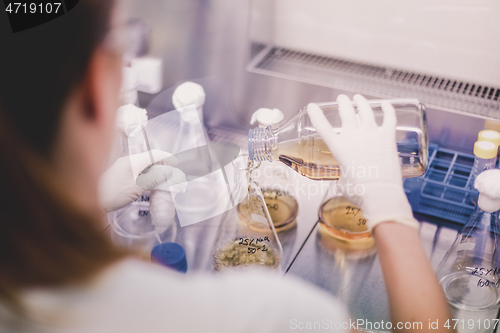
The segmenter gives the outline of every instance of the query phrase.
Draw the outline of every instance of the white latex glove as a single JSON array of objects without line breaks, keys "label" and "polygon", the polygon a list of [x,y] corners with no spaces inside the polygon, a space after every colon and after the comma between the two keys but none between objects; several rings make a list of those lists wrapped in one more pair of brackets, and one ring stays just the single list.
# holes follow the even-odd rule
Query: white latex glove
[{"label": "white latex glove", "polygon": [[373,112],[365,98],[360,95],[354,95],[354,101],[358,108],[359,124],[353,104],[346,95],[339,95],[337,99],[342,125],[341,133],[336,133],[324,115],[322,110],[315,104],[309,104],[307,110],[312,123],[319,134],[327,145],[340,166],[341,176],[337,184],[337,191],[345,196],[351,203],[360,207],[367,222],[367,226],[370,231],[379,223],[392,221],[401,223],[418,229],[419,224],[413,217],[412,210],[403,189],[401,170],[396,142],[396,118],[395,111],[391,104],[385,101],[382,105],[384,120],[381,127],[377,126]]},{"label": "white latex glove", "polygon": [[[146,174],[142,175],[137,178],[137,184],[142,187],[151,189],[150,204],[150,210],[153,223],[157,232],[161,234],[170,229],[170,241],[174,241],[176,232],[175,215],[175,206],[173,200],[178,192],[185,192],[187,184],[186,176],[179,168],[172,168],[167,180],[159,182],[153,187],[150,186],[156,182],[151,180],[151,178],[157,180],[156,174],[161,174],[165,166],[163,165],[153,165]],[[145,177],[152,172],[153,177]]]},{"label": "white latex glove", "polygon": [[[158,234],[164,233],[167,229],[172,228],[176,228],[175,220],[175,207],[173,201],[173,195],[170,191],[158,190],[152,190],[150,198],[150,209],[152,221]],[[173,229],[171,234],[175,234],[175,229]]]},{"label": "white latex glove", "polygon": [[122,157],[117,160],[101,177],[99,185],[99,200],[101,205],[106,211],[110,211],[122,208],[134,201],[145,191],[155,187],[163,183],[175,173],[175,169],[171,166],[176,166],[179,162],[176,157],[169,153],[158,150],[152,150],[153,158],[155,162],[161,161],[162,165],[155,165],[148,173],[141,175],[138,174],[152,163],[149,152]]}]

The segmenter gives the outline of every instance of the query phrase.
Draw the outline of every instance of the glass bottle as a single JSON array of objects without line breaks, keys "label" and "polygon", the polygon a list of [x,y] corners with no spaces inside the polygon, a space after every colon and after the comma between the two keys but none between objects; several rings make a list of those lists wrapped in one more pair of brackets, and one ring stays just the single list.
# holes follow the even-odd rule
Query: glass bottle
[{"label": "glass bottle", "polygon": [[[500,188],[496,189],[494,184],[500,183],[500,170],[488,170],[477,177],[475,184],[480,193],[477,207],[438,267],[436,274],[452,309],[454,317],[460,320],[472,320],[481,326],[474,325],[474,332],[490,332],[493,325],[486,329],[487,321],[491,322],[496,317],[500,303],[499,279],[500,275],[500,258],[499,253],[500,231],[498,217],[500,206],[500,192]],[[467,331],[467,326],[457,328],[463,332]]]},{"label": "glass bottle", "polygon": [[[252,160],[265,161],[279,160],[302,175],[315,180],[335,180],[339,178],[340,172],[338,164],[327,146],[313,127],[305,106],[293,118],[276,128],[257,128],[249,130],[248,139],[248,147],[249,155]],[[403,177],[412,177],[419,176],[425,173],[428,163],[428,143],[425,107],[418,100],[410,99],[402,99],[400,100],[389,100],[396,110],[397,122],[397,132],[396,136]],[[324,111],[325,115],[333,127],[340,132],[341,122],[337,103],[319,103],[318,106]],[[381,100],[370,100],[369,103],[373,110],[377,124],[381,125],[383,118],[383,112],[381,108]]]},{"label": "glass bottle", "polygon": [[494,169],[496,165],[496,160],[498,149],[497,145],[489,141],[475,141],[474,148],[473,152],[475,156],[474,162],[469,179],[469,189],[474,189],[474,182],[477,176],[482,172],[489,169]]},{"label": "glass bottle", "polygon": [[[231,204],[223,215],[211,252],[213,264],[216,270],[259,268],[268,268],[273,269],[277,267],[282,256],[282,248],[260,188],[248,178],[246,182],[240,178],[233,192]],[[248,173],[253,168],[249,164]]]}]

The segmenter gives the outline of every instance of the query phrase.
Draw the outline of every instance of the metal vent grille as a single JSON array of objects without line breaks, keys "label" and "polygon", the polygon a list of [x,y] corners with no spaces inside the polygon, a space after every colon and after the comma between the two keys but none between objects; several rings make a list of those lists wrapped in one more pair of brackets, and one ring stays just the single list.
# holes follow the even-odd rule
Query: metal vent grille
[{"label": "metal vent grille", "polygon": [[384,98],[399,97],[417,98],[427,105],[431,107],[448,111],[483,117],[500,119],[500,88],[483,86],[470,82],[465,82],[419,73],[414,73],[392,68],[376,66],[342,59],[318,55],[271,46],[265,46],[252,59],[247,69],[252,72],[270,75],[345,90],[362,93]]}]

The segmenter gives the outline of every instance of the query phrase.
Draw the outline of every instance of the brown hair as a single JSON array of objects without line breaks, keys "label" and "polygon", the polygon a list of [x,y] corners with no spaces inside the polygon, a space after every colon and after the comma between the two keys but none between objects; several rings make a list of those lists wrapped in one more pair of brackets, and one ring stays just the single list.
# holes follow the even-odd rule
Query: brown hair
[{"label": "brown hair", "polygon": [[108,29],[113,3],[108,0],[81,0],[74,9],[61,17],[41,26],[14,34],[0,34],[3,49],[0,53],[0,163],[0,298],[15,304],[17,292],[27,287],[57,286],[85,280],[113,262],[123,257],[125,253],[114,247],[104,233],[99,211],[83,212],[65,194],[66,189],[59,183],[48,162],[64,104],[70,93],[78,86],[85,74],[91,54],[102,41]]}]

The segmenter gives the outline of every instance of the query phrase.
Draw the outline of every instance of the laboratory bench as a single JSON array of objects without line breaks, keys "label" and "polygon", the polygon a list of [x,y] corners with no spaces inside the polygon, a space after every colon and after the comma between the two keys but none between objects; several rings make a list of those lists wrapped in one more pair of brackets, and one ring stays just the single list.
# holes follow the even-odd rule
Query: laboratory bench
[{"label": "laboratory bench", "polygon": [[[302,248],[288,269],[287,274],[297,276],[325,290],[340,299],[348,308],[351,315],[354,319],[361,319],[372,322],[390,321],[389,306],[382,272],[378,256],[374,248],[360,248],[356,249],[348,248],[342,243],[337,241],[323,231],[318,221],[313,227],[309,236],[304,243]],[[461,226],[447,224],[421,216],[416,216],[420,223],[420,235],[425,251],[431,262],[433,268],[436,269],[438,265],[452,244]],[[407,288],[413,288],[409,284]]]},{"label": "laboratory bench", "polygon": [[[294,276],[313,284],[340,299],[347,307],[353,318],[372,322],[389,321],[390,317],[387,296],[381,268],[375,248],[350,248],[323,232],[318,221],[318,211],[330,182],[313,181],[292,172],[290,180],[298,190],[299,213],[297,219],[297,226],[290,230],[277,234],[283,246],[283,256],[279,266],[279,272],[286,278]],[[178,229],[176,241],[185,248],[188,262],[188,274],[204,271],[215,273],[211,260],[210,251],[217,232],[217,224],[207,221]],[[420,223],[420,236],[426,252],[435,270],[454,241],[461,225],[418,214],[416,216]]]},{"label": "laboratory bench", "polygon": [[[386,289],[378,256],[374,248],[347,248],[345,243],[339,242],[323,231],[318,220],[317,213],[324,194],[320,192],[313,196],[298,197],[299,205],[299,214],[297,218],[297,228],[278,234],[283,247],[283,257],[278,269],[285,279],[291,276],[297,277],[322,289],[339,299],[346,305],[353,319],[362,319],[366,322],[390,322],[390,316]],[[212,265],[210,252],[217,230],[217,226],[200,223],[179,229],[176,241],[185,248],[188,262],[188,274],[205,271],[217,274]],[[415,215],[420,224],[420,235],[424,248],[433,268],[436,269],[455,239],[458,233],[463,226],[423,215]],[[299,183],[309,185],[311,181],[304,178]],[[366,331],[380,332],[384,330],[366,329]]]}]

